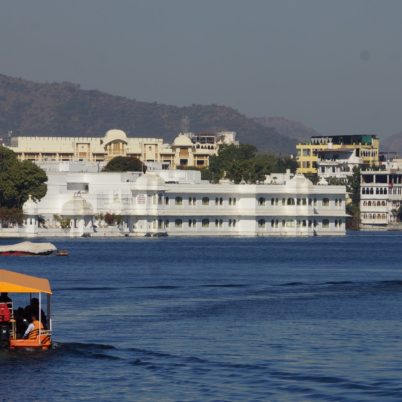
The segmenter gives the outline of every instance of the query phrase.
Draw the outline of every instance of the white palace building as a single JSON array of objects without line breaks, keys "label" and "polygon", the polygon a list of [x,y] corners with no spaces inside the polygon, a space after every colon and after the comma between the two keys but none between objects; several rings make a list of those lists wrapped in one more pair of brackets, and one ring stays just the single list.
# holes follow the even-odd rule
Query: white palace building
[{"label": "white palace building", "polygon": [[[128,173],[52,171],[48,170],[48,191],[45,197],[37,203],[30,199],[24,204],[25,224],[24,229],[25,235],[34,236],[172,236],[290,236],[345,235],[345,186],[329,186],[324,182],[320,185],[314,185],[302,175],[272,175],[268,184],[237,184],[227,183],[214,184],[202,181],[199,171],[179,170],[166,170],[145,173],[133,172]],[[109,223],[111,217],[115,220],[114,224]]]}]

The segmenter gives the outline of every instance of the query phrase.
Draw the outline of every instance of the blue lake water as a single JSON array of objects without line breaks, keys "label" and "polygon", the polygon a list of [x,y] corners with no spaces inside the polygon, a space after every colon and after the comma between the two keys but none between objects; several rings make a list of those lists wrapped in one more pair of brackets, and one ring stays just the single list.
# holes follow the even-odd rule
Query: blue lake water
[{"label": "blue lake water", "polygon": [[212,238],[182,238],[105,240],[87,239],[54,241],[57,247],[69,249],[70,257],[1,257],[0,267],[50,278],[54,293],[53,302],[54,350],[47,352],[0,352],[0,401],[57,400],[214,401],[402,401],[402,233],[358,233],[338,238],[276,239]]}]

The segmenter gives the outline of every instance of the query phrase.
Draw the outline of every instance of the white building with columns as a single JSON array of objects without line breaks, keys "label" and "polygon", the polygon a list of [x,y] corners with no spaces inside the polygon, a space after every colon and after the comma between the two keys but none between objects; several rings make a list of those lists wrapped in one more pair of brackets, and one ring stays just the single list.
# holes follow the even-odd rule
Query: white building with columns
[{"label": "white building with columns", "polygon": [[136,172],[119,173],[103,172],[96,173],[62,172],[48,172],[48,193],[38,204],[29,199],[24,208],[25,215],[36,222],[36,226],[25,226],[31,235],[49,236],[64,235],[78,236],[82,235],[101,236],[113,235],[140,236],[160,236],[164,235],[189,236],[290,236],[345,235],[345,199],[346,191],[344,186],[314,185],[302,175],[297,175],[275,184],[213,184],[201,180],[200,173],[195,171],[162,171],[143,174]]}]

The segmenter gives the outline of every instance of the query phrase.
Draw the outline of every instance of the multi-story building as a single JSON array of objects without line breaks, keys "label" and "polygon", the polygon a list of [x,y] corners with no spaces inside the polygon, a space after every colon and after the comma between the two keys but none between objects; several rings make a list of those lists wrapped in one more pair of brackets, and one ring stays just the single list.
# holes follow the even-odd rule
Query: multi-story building
[{"label": "multi-story building", "polygon": [[360,211],[361,227],[364,229],[384,228],[389,225],[397,222],[398,211],[402,203],[402,161],[395,160],[384,165],[384,170],[375,171],[371,170],[361,172],[361,192]]},{"label": "multi-story building", "polygon": [[117,156],[124,156],[135,157],[144,162],[159,162],[169,167],[185,166],[201,168],[208,166],[210,156],[217,154],[219,147],[223,144],[238,144],[235,139],[236,134],[232,132],[221,132],[214,134],[205,134],[181,133],[176,137],[171,145],[164,143],[163,139],[157,138],[147,138],[127,137],[125,131],[114,129],[108,131],[103,138],[95,137],[13,137],[9,148],[15,152],[20,160],[29,160],[37,162],[50,161],[85,161],[106,162]]},{"label": "multi-story building", "polygon": [[[139,173],[96,173],[48,172],[48,193],[38,204],[29,199],[24,208],[27,232],[33,235],[80,235],[87,233],[95,236],[111,233],[104,221],[106,214],[116,217],[119,229],[115,228],[116,233],[135,236],[154,235],[261,236],[290,236],[345,235],[345,186],[314,185],[302,175],[297,175],[279,184],[213,184],[201,180],[200,173],[193,171],[170,171]],[[60,223],[67,220],[68,228],[60,229]],[[44,224],[44,228],[38,228],[38,216]]]},{"label": "multi-story building", "polygon": [[354,156],[360,159],[362,165],[375,166],[379,166],[379,141],[375,135],[340,135],[338,136],[317,136],[311,137],[310,142],[306,143],[300,143],[296,145],[298,166],[298,173],[308,174],[311,173],[313,174],[318,173],[318,165],[319,161],[334,152],[342,152],[345,156],[347,152],[354,151]]}]

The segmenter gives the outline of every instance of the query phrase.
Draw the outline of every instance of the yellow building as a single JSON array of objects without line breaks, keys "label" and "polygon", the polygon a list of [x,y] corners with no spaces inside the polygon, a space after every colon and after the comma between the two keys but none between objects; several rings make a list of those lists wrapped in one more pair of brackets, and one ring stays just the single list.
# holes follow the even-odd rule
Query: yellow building
[{"label": "yellow building", "polygon": [[326,151],[330,150],[339,151],[346,151],[355,150],[356,156],[360,158],[363,164],[371,166],[377,166],[379,163],[379,139],[377,139],[376,135],[340,135],[338,136],[319,136],[311,137],[309,143],[300,143],[296,145],[298,168],[297,172],[305,174],[313,173],[317,173],[317,163],[319,160],[319,155],[320,151]]},{"label": "yellow building", "polygon": [[44,161],[83,161],[106,162],[117,156],[135,157],[144,162],[159,162],[168,165],[172,168],[183,166],[202,168],[208,166],[210,156],[217,154],[220,144],[237,144],[234,132],[222,132],[214,134],[206,134],[180,133],[171,144],[164,143],[161,138],[141,138],[135,137],[129,138],[123,130],[113,129],[106,132],[105,137],[13,137],[9,148],[15,152],[19,160]]}]

